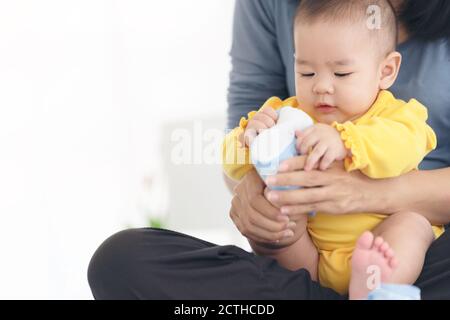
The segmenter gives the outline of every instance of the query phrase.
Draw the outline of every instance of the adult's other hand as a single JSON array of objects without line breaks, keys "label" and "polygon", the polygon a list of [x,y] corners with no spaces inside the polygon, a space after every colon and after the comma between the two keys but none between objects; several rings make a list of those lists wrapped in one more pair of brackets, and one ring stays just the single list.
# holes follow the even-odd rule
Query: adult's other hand
[{"label": "adult's other hand", "polygon": [[281,246],[290,244],[288,239],[293,237],[293,230],[295,223],[289,222],[289,218],[281,214],[280,210],[265,198],[264,193],[266,186],[254,169],[246,174],[234,189],[234,194],[230,211],[230,217],[242,235],[251,240],[261,243],[275,243]]}]

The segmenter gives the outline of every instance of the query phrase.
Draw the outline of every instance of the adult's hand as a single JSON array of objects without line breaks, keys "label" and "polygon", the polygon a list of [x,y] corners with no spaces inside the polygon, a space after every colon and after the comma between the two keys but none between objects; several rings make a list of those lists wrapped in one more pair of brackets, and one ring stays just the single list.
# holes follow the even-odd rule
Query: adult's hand
[{"label": "adult's hand", "polygon": [[287,160],[282,163],[280,167],[280,173],[267,179],[266,183],[270,186],[278,186],[289,185],[307,187],[297,190],[275,191],[270,191],[267,195],[268,199],[278,207],[279,207],[281,212],[287,215],[293,220],[300,216],[312,211],[317,211],[332,214],[342,214],[360,212],[374,212],[370,209],[374,207],[379,207],[372,204],[371,196],[375,181],[367,177],[358,171],[354,171],[349,173],[344,170],[343,162],[335,162],[328,170],[324,171],[315,170],[309,171],[303,171],[306,161],[306,156],[299,156]]},{"label": "adult's hand", "polygon": [[[230,211],[230,216],[240,233],[249,239],[259,243],[276,244],[279,246],[283,246],[291,244],[288,239],[294,238],[292,229],[295,227],[295,223],[289,222],[289,218],[281,214],[280,210],[269,202],[264,196],[264,192],[266,185],[254,169],[246,174],[234,189],[234,194]],[[289,234],[291,237],[286,238]]]}]

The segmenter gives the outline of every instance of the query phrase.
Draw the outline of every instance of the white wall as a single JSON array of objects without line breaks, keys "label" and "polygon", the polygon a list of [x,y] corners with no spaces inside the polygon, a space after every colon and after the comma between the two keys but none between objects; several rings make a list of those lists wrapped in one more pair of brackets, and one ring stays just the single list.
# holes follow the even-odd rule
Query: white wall
[{"label": "white wall", "polygon": [[46,299],[91,298],[86,278],[86,268],[92,253],[107,236],[129,225],[138,226],[145,223],[138,205],[143,177],[160,173],[162,167],[159,149],[162,125],[180,119],[225,115],[233,0],[160,1],[107,0],[14,0],[0,0],[0,247],[2,255],[0,269],[0,299]]}]

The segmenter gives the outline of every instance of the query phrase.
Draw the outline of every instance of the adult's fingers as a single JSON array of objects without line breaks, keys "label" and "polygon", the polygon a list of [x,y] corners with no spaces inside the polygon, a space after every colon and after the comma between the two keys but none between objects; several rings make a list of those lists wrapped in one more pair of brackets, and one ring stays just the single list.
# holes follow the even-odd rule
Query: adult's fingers
[{"label": "adult's fingers", "polygon": [[[328,194],[326,189],[322,187],[317,187],[315,188],[305,188],[294,190],[272,191],[269,194],[269,199],[274,202],[278,204],[280,208],[287,205],[295,205],[309,203],[313,203],[325,201],[329,200],[332,195]],[[280,209],[281,213],[283,211]]]},{"label": "adult's fingers", "polygon": [[336,212],[333,209],[334,202],[330,201],[324,201],[322,202],[312,203],[308,203],[297,205],[282,206],[282,209],[289,217],[292,221],[295,221],[302,216],[311,212],[320,212],[332,214]]},{"label": "adult's fingers", "polygon": [[233,203],[232,208],[230,211],[230,217],[238,229],[241,233],[243,235],[255,241],[262,242],[277,242],[287,236],[292,235],[292,230],[296,227],[295,223],[291,222],[288,229],[285,227],[275,232],[266,230],[258,225],[253,224],[246,214],[243,207],[240,207],[240,201],[233,199]]},{"label": "adult's fingers", "polygon": [[295,221],[300,216],[310,212],[321,212],[329,214],[343,214],[343,210],[340,210],[339,202],[332,200],[328,200],[330,201],[325,201],[313,203],[306,203],[297,205],[293,205],[283,206],[282,209],[288,215],[291,220]]},{"label": "adult's fingers", "polygon": [[[264,196],[264,183],[254,169],[246,174],[239,184],[234,189],[235,195],[232,200],[232,211],[230,217],[234,211],[234,219],[239,218],[240,229],[241,233],[256,241],[256,238],[264,239],[266,242],[275,239],[281,239],[288,228],[293,228],[287,224],[289,220],[286,216],[282,221],[276,221],[276,216],[281,214],[279,210],[270,204]],[[275,217],[270,218],[266,216]]]},{"label": "adult's fingers", "polygon": [[299,156],[293,157],[286,160],[281,163],[278,169],[278,172],[285,172],[299,170],[303,170],[306,163],[307,156],[305,155],[301,155]]},{"label": "adult's fingers", "polygon": [[274,186],[289,186],[310,187],[314,187],[326,185],[330,183],[334,179],[334,175],[332,173],[325,171],[320,171],[316,170],[310,171],[294,171],[279,173],[266,179],[266,183],[269,187]]},{"label": "adult's fingers", "polygon": [[[279,233],[289,227],[289,218],[286,216],[282,216],[279,209],[275,208],[262,196],[247,202],[249,202],[247,206],[241,204],[240,200],[235,196],[232,200],[232,207],[237,209],[243,221],[248,221],[249,225],[255,226],[255,232],[261,231],[264,235],[266,232],[273,233]],[[263,237],[262,233],[257,236]],[[278,219],[277,217],[283,217]]]},{"label": "adult's fingers", "polygon": [[269,231],[279,231],[279,229],[285,227],[285,224],[290,220],[286,217],[281,215],[280,210],[269,202],[264,195],[268,191],[264,190],[261,193],[261,187],[265,188],[260,176],[250,176],[246,181],[246,191],[241,194],[247,196],[246,201],[251,209],[248,213],[252,223],[257,225]]},{"label": "adult's fingers", "polygon": [[295,226],[290,229],[283,229],[282,231],[274,232],[268,231],[256,225],[250,223],[244,220],[243,223],[243,235],[256,241],[265,242],[277,242],[280,240],[293,234],[292,230]]},{"label": "adult's fingers", "polygon": [[[247,235],[247,231],[244,226],[240,219],[239,215],[237,214],[235,209],[231,207],[229,215],[231,219],[240,233],[244,236],[249,238],[252,240],[259,242],[267,242],[267,240],[259,237],[255,235],[252,235],[251,237]],[[277,242],[277,240],[276,240],[272,242]]]},{"label": "adult's fingers", "polygon": [[[268,229],[276,231],[275,226],[281,226],[282,223],[288,222],[288,218],[282,215],[280,209],[273,206],[265,197],[261,196],[250,201],[249,203],[251,207],[255,212],[259,213],[262,217],[263,221],[267,220],[271,222],[272,228]],[[254,222],[257,223],[257,221]]]}]

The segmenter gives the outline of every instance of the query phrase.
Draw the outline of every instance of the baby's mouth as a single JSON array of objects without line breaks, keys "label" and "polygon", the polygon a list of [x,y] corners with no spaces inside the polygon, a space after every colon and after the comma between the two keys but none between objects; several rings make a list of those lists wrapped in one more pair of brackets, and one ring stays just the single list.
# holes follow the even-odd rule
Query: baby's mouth
[{"label": "baby's mouth", "polygon": [[322,113],[331,113],[337,110],[337,107],[326,104],[317,104],[315,107],[317,111],[321,112]]}]

